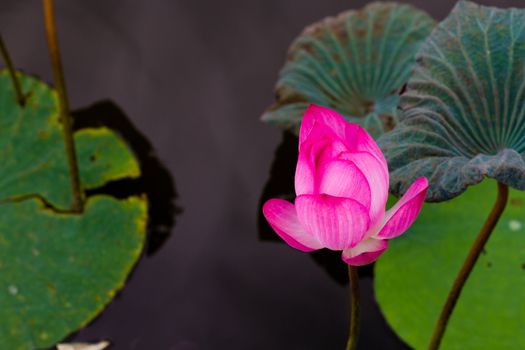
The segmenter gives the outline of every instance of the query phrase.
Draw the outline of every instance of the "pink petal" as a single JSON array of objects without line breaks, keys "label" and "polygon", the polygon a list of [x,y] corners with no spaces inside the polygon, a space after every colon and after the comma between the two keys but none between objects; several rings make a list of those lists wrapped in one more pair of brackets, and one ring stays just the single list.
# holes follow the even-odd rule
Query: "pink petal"
[{"label": "pink petal", "polygon": [[367,152],[372,154],[379,161],[385,172],[388,172],[388,166],[383,154],[374,140],[365,129],[358,125],[348,122],[337,112],[328,108],[316,105],[310,105],[304,115],[301,123],[299,143],[299,150],[307,140],[316,140],[326,138],[338,139],[344,142],[349,151],[354,152]]},{"label": "pink petal", "polygon": [[391,209],[387,211],[384,225],[377,235],[376,237],[388,239],[398,236],[405,232],[413,223],[419,214],[425,198],[428,186],[428,180],[424,177],[420,177],[412,184],[408,190],[396,204]]},{"label": "pink petal", "polygon": [[308,194],[318,194],[320,178],[318,175],[319,166],[327,162],[336,158],[336,157],[347,150],[344,144],[340,141],[329,139],[323,139],[321,140],[312,140],[306,141],[299,153],[298,161],[296,170],[295,181],[295,189],[297,195]]},{"label": "pink petal", "polygon": [[353,248],[349,249],[343,251],[342,258],[347,264],[354,266],[360,266],[369,264],[373,262],[387,249],[388,245],[388,241],[370,238],[361,242]]},{"label": "pink petal", "polygon": [[297,196],[304,194],[313,194],[315,187],[315,177],[314,179],[315,171],[315,164],[311,161],[307,155],[303,153],[299,153],[299,155],[295,175],[295,190]]},{"label": "pink petal", "polygon": [[302,145],[305,141],[321,139],[327,136],[331,138],[338,138],[344,141],[346,126],[348,123],[340,114],[328,108],[312,104],[306,110],[301,123],[299,139],[299,149],[301,150]]},{"label": "pink petal", "polygon": [[280,199],[270,199],[263,205],[263,213],[270,225],[276,232],[287,244],[296,249],[307,252],[322,248],[322,246],[314,235],[312,235],[305,230],[303,225],[299,222],[295,206],[291,203]]},{"label": "pink petal", "polygon": [[318,173],[319,178],[319,193],[337,197],[351,198],[357,201],[367,208],[370,208],[371,198],[371,188],[363,172],[352,162],[344,160],[331,160],[320,166]]},{"label": "pink petal", "polygon": [[351,123],[347,123],[345,138],[348,147],[351,152],[367,152],[373,155],[379,162],[385,173],[388,174],[388,166],[383,154],[377,144],[364,128],[356,124]]},{"label": "pink petal", "polygon": [[367,152],[358,152],[354,153],[346,153],[340,156],[343,158],[352,161],[362,172],[365,176],[371,190],[370,217],[372,226],[379,222],[384,218],[385,212],[385,206],[388,198],[389,182],[389,176],[388,172],[372,154]]},{"label": "pink petal", "polygon": [[368,214],[368,209],[355,200],[346,198],[334,197],[326,195],[301,195],[296,198],[295,204],[299,220],[304,226],[307,231],[312,233],[324,247],[334,250],[343,250],[354,246],[362,240],[369,227],[370,222]]}]

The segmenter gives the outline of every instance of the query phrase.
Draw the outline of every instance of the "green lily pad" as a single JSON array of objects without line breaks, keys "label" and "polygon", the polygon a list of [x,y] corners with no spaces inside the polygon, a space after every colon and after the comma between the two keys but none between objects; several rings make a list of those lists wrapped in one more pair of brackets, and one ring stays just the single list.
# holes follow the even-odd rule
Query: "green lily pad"
[{"label": "green lily pad", "polygon": [[388,160],[391,171],[391,190],[398,194],[404,192],[416,177],[423,176],[429,178],[430,184],[427,200],[432,201],[448,200],[462,193],[469,186],[480,182],[486,175],[517,189],[525,190],[525,86],[525,9],[502,9],[482,6],[469,2],[461,1],[425,42],[417,55],[418,64],[401,99],[401,107],[404,111],[396,128],[381,139],[380,144]]},{"label": "green lily pad", "polygon": [[311,103],[330,107],[338,111],[350,121],[361,125],[375,136],[379,135],[393,127],[397,121],[397,109],[400,91],[408,79],[415,63],[415,55],[421,43],[430,33],[434,26],[434,20],[424,12],[407,5],[380,2],[371,4],[360,10],[352,10],[344,12],[335,17],[329,17],[306,28],[290,47],[286,63],[281,71],[276,87],[276,102],[262,115],[264,121],[297,131],[305,109]]},{"label": "green lily pad", "polygon": [[[388,250],[375,264],[375,291],[377,300],[389,324],[400,337],[415,349],[426,349],[439,314],[455,278],[496,198],[496,181],[486,180],[479,185],[469,188],[465,194],[452,201],[437,204],[429,203],[425,204],[417,221],[406,234],[392,241]],[[510,189],[509,203],[465,286],[451,318],[440,349],[444,350],[525,349],[525,334],[522,329],[525,322],[525,304],[523,300],[525,293],[525,192]]]},{"label": "green lily pad", "polygon": [[96,316],[123,286],[126,277],[142,252],[146,222],[146,201],[136,198],[117,200],[108,196],[97,196],[89,199],[83,215],[58,214],[47,208],[37,199],[31,199],[16,203],[0,205],[0,342],[4,348],[14,350],[47,348],[61,340],[71,332],[80,328]]},{"label": "green lily pad", "polygon": [[[85,325],[97,315],[123,286],[129,273],[139,257],[144,245],[147,217],[147,200],[141,197],[118,199],[105,195],[99,195],[88,198],[83,214],[67,213],[72,196],[61,126],[58,117],[58,101],[56,92],[40,80],[21,73],[17,73],[27,100],[24,107],[18,106],[8,74],[4,69],[0,74],[0,338],[1,348],[20,350],[44,349],[49,347]],[[111,181],[140,176],[140,168],[133,154],[122,139],[106,127],[78,130],[75,135],[82,186],[86,189],[95,189]]]},{"label": "green lily pad", "polygon": [[[35,194],[42,197],[55,208],[65,210],[70,206],[72,196],[67,161],[59,118],[57,93],[50,87],[37,79],[23,74],[18,74],[23,91],[29,95],[24,108],[14,102],[14,90],[7,71],[3,69],[0,73],[0,175],[0,199],[10,199]],[[136,177],[140,175],[139,165],[123,140],[107,128],[83,129],[75,134],[82,184],[85,189],[97,188],[111,180],[127,177]]]}]

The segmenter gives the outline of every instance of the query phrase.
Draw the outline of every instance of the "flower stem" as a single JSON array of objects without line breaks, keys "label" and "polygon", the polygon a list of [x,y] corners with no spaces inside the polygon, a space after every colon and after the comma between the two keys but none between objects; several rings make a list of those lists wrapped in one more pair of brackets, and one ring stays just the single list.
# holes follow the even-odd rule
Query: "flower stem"
[{"label": "flower stem", "polygon": [[358,268],[354,266],[348,265],[349,286],[350,290],[351,306],[351,318],[349,328],[349,336],[346,348],[346,350],[353,350],[357,349],[357,344],[359,332],[360,320],[360,302],[359,285]]},{"label": "flower stem", "polygon": [[428,350],[435,350],[439,348],[441,342],[446,329],[447,324],[450,318],[454,308],[463,288],[485,245],[502,214],[506,206],[508,195],[508,189],[507,185],[498,182],[498,191],[497,198],[492,210],[489,215],[475,241],[455,280],[452,288],[444,305],[434,330]]},{"label": "flower stem", "polygon": [[16,96],[17,102],[19,105],[23,107],[25,103],[25,99],[18,79],[10,56],[4,41],[2,35],[0,35],[0,52],[3,58],[13,84]]},{"label": "flower stem", "polygon": [[55,83],[59,98],[60,118],[62,123],[65,146],[67,157],[73,197],[70,209],[72,212],[79,213],[83,211],[83,193],[80,182],[80,178],[72,128],[72,119],[69,112],[69,105],[60,55],[54,13],[53,0],[43,0],[44,16],[48,45],[52,66]]}]

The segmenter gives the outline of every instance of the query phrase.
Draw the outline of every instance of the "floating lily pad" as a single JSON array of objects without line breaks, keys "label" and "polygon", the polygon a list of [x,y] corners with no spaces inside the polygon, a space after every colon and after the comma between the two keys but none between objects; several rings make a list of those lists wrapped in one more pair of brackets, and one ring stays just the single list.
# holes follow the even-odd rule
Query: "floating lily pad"
[{"label": "floating lily pad", "polygon": [[[105,195],[99,195],[88,198],[84,212],[80,214],[66,213],[71,201],[70,181],[61,127],[58,116],[58,103],[56,91],[37,79],[18,73],[22,88],[28,97],[24,108],[17,104],[12,86],[6,71],[0,71],[0,318],[0,347],[15,350],[28,350],[48,348],[68,335],[85,325],[97,315],[123,286],[128,275],[141,253],[144,243],[147,219],[147,204],[145,198],[136,196],[125,199],[118,199]],[[106,127],[78,130],[75,135],[82,184],[85,189],[93,189],[114,180],[140,176],[139,165],[123,140]]]},{"label": "floating lily pad", "polygon": [[[471,188],[463,195],[452,201],[436,204],[425,204],[417,221],[406,234],[392,241],[388,250],[375,264],[375,289],[377,300],[389,324],[400,337],[415,349],[426,349],[439,314],[455,278],[496,198],[496,181],[487,180]],[[525,349],[525,334],[522,329],[525,322],[525,304],[523,300],[525,293],[525,192],[510,190],[508,205],[466,284],[451,318],[440,349],[444,350]]]},{"label": "floating lily pad", "polygon": [[403,112],[398,126],[379,141],[391,168],[391,190],[397,193],[403,193],[416,177],[425,176],[431,180],[427,200],[442,201],[458,196],[470,185],[478,183],[486,176],[521,190],[525,189],[525,57],[525,9],[501,9],[482,6],[464,1],[458,3],[451,13],[436,29],[423,45],[417,56],[418,64],[400,101]]},{"label": "floating lily pad", "polygon": [[373,3],[360,10],[351,10],[340,14],[336,17],[329,17],[308,27],[304,31],[291,45],[285,65],[281,71],[276,87],[276,103],[265,112],[262,119],[269,122],[297,132],[305,109],[311,103],[330,107],[338,111],[350,121],[363,126],[375,137],[392,128],[397,120],[397,109],[400,91],[408,79],[415,63],[415,55],[421,43],[430,33],[434,25],[434,20],[424,12],[407,5],[392,3]]},{"label": "floating lily pad", "polygon": [[80,328],[97,315],[124,284],[126,277],[141,253],[145,236],[147,204],[141,199],[117,200],[107,196],[95,196],[88,201],[83,215],[58,214],[47,208],[37,199],[25,200],[19,203],[0,204],[0,342],[5,349],[28,350],[46,348],[61,340],[71,332]]},{"label": "floating lily pad", "polygon": [[[37,79],[26,75],[18,74],[23,91],[29,95],[25,107],[19,106],[14,99],[14,90],[7,71],[1,70],[0,78],[0,200],[9,199],[31,195],[39,195],[56,208],[65,210],[70,206],[72,196],[67,161],[59,116],[57,93],[50,87]],[[82,184],[85,189],[96,188],[111,180],[127,177],[136,177],[140,175],[139,165],[123,140],[107,128],[93,128],[78,131],[75,135]]]}]

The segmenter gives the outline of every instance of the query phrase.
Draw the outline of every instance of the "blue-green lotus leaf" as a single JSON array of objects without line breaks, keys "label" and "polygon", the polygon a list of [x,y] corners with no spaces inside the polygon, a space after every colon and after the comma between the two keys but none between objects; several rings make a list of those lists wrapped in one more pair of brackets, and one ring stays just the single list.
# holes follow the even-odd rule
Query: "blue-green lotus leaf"
[{"label": "blue-green lotus leaf", "polygon": [[423,45],[417,55],[418,64],[401,99],[402,114],[398,126],[379,141],[386,155],[391,169],[391,190],[396,193],[403,193],[416,177],[425,176],[429,178],[430,184],[427,200],[432,201],[448,200],[462,193],[470,185],[478,183],[486,176],[521,190],[525,190],[525,69],[525,10],[487,7],[464,1],[458,3],[451,13],[435,30]]},{"label": "blue-green lotus leaf", "polygon": [[285,65],[281,71],[276,87],[276,102],[263,115],[262,120],[296,132],[306,107],[312,103],[334,108],[350,121],[361,124],[376,137],[394,126],[397,120],[397,109],[399,101],[399,93],[408,79],[415,64],[415,55],[421,44],[434,27],[434,20],[425,13],[410,6],[391,3],[373,3],[358,11],[352,10],[340,14],[336,17],[329,17],[306,28],[290,47]]}]

